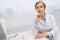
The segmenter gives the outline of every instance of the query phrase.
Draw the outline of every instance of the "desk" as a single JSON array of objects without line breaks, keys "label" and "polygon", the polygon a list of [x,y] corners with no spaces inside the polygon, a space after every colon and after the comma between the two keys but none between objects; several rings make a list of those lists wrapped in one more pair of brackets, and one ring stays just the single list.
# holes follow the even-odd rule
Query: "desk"
[{"label": "desk", "polygon": [[31,36],[31,31],[26,31],[18,33],[16,37],[14,38],[9,39],[11,40],[33,40],[34,39],[32,35]]},{"label": "desk", "polygon": [[14,38],[9,39],[12,40],[49,40],[45,38],[39,39],[34,39],[34,35],[32,35],[31,31],[26,31],[18,33],[16,37]]}]

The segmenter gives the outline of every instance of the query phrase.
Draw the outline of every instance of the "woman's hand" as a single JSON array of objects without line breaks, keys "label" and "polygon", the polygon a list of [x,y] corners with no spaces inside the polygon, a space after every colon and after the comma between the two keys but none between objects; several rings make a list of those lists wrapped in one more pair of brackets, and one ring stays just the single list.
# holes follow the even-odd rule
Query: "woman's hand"
[{"label": "woman's hand", "polygon": [[36,16],[36,26],[38,24],[39,20],[38,16]]},{"label": "woman's hand", "polygon": [[36,24],[38,24],[39,18],[42,17],[43,19],[44,15],[45,14],[39,13],[36,17]]},{"label": "woman's hand", "polygon": [[36,24],[38,24],[40,16],[41,16],[39,13],[36,17]]},{"label": "woman's hand", "polygon": [[38,39],[43,38],[48,36],[48,34],[46,33],[42,34],[40,33],[36,35],[35,38],[36,39]]}]

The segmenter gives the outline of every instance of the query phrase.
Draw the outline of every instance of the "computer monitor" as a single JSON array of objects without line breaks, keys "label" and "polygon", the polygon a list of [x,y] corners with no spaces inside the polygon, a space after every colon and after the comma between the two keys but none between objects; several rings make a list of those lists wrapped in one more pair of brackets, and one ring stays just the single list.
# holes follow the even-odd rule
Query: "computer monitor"
[{"label": "computer monitor", "polygon": [[0,40],[6,40],[6,35],[2,26],[0,22]]}]

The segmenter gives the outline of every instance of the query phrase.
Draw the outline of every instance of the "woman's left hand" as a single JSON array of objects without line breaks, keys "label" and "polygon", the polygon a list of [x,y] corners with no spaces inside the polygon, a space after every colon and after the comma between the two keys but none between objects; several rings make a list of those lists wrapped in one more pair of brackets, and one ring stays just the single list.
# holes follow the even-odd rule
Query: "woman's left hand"
[{"label": "woman's left hand", "polygon": [[42,35],[42,33],[38,33],[35,37],[35,39],[44,38],[42,37],[47,37],[49,35],[47,33],[43,33]]}]

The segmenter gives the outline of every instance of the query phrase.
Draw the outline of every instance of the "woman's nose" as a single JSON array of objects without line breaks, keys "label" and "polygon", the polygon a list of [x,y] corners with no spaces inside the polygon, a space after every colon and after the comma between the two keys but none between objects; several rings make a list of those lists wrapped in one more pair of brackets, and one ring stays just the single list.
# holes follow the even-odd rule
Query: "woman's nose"
[{"label": "woman's nose", "polygon": [[38,9],[41,10],[41,8]]}]

